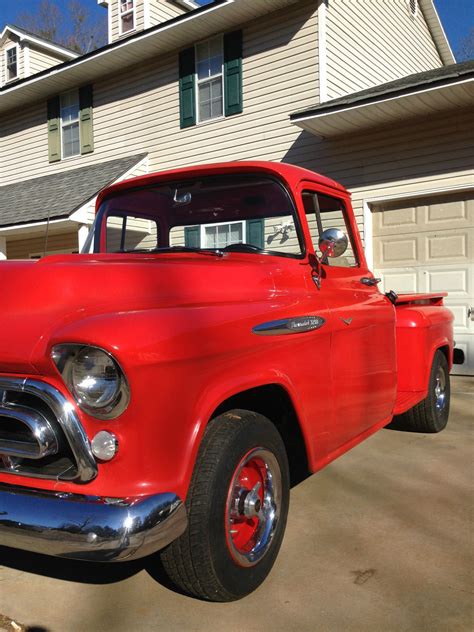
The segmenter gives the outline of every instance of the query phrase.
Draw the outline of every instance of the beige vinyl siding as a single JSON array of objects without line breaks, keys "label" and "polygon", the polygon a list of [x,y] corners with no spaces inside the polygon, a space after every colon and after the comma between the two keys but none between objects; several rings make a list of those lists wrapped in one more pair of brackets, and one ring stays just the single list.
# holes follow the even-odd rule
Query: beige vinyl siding
[{"label": "beige vinyl siding", "polygon": [[250,159],[282,160],[298,140],[301,130],[289,124],[289,113],[318,101],[317,8],[312,0],[296,6],[290,11],[280,11],[243,26],[244,57],[243,61],[244,109],[242,114],[181,130],[179,122],[178,52],[133,68],[94,84],[94,138],[95,150],[92,154],[52,164],[48,164],[46,118],[46,103],[40,103],[3,117],[4,137],[0,139],[0,185],[24,179],[26,174],[31,178],[138,153],[149,152],[149,171],[219,160]]},{"label": "beige vinyl siding", "polygon": [[150,21],[149,26],[153,26],[171,19],[183,14],[185,10],[172,2],[165,0],[144,0],[149,2],[149,9],[148,7]]},{"label": "beige vinyl siding", "polygon": [[331,99],[418,72],[438,67],[443,65],[420,7],[414,17],[410,12],[407,0],[329,0],[326,17],[327,29],[327,98]]},{"label": "beige vinyl siding", "polygon": [[53,56],[35,47],[30,45],[30,75],[36,74],[46,69],[64,62],[64,59]]},{"label": "beige vinyl siding", "polygon": [[115,41],[120,38],[129,36],[135,32],[144,29],[144,0],[135,0],[135,26],[134,30],[127,33],[121,34],[120,30],[119,15],[119,0],[110,0],[109,8],[111,24],[111,42]]},{"label": "beige vinyl siding", "polygon": [[[30,259],[32,255],[42,255],[45,249],[45,236],[31,238],[11,239],[7,240],[7,259]],[[78,233],[75,231],[66,233],[49,233],[47,244],[47,252],[54,252],[58,251],[67,252],[78,252]]]}]

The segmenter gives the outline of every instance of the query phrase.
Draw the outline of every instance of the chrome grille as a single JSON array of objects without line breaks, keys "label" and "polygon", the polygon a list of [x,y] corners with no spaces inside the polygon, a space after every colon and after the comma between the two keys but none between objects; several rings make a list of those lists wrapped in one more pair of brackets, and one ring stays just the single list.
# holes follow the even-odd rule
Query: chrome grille
[{"label": "chrome grille", "polygon": [[97,474],[97,466],[91,450],[88,438],[83,429],[74,407],[59,391],[47,383],[32,379],[0,378],[0,470],[13,474],[33,477],[84,482],[92,480]]}]

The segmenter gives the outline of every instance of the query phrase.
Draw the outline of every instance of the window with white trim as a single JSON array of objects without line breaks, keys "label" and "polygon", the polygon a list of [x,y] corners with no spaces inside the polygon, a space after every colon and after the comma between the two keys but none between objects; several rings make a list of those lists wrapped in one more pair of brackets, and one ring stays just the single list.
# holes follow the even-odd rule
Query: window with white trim
[{"label": "window with white trim", "polygon": [[237,222],[213,224],[209,224],[201,226],[201,248],[221,249],[233,244],[244,243],[245,229],[245,222],[241,221],[242,222]]},{"label": "window with white trim", "polygon": [[213,119],[222,117],[224,112],[223,81],[223,64],[224,60],[223,51],[223,44],[222,35],[200,43],[196,45],[197,108],[198,118],[198,122],[202,122]]},{"label": "window with white trim", "polygon": [[67,158],[81,154],[80,138],[79,117],[80,106],[79,101],[79,90],[73,90],[60,95],[60,110],[61,132],[61,144],[62,158]]},{"label": "window with white trim", "polygon": [[5,50],[5,72],[6,82],[11,81],[18,78],[18,47],[16,45]]},{"label": "window with white trim", "polygon": [[119,0],[119,14],[120,30],[120,34],[124,34],[133,31],[135,28],[135,4],[134,0]]}]

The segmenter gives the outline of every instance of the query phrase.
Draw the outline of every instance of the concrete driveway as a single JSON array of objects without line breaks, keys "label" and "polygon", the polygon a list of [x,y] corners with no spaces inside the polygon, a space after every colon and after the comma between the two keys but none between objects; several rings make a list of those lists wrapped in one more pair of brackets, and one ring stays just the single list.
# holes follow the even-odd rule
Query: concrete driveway
[{"label": "concrete driveway", "polygon": [[422,435],[383,430],[293,490],[288,529],[277,564],[265,584],[254,594],[239,602],[228,604],[209,604],[182,596],[161,585],[141,565],[100,567],[30,555],[0,548],[0,630],[19,632],[24,624],[31,630],[54,632],[186,631],[303,631],[452,632],[473,630],[473,559],[472,486],[474,476],[472,430],[474,418],[474,379],[456,377],[449,428],[439,435]]}]

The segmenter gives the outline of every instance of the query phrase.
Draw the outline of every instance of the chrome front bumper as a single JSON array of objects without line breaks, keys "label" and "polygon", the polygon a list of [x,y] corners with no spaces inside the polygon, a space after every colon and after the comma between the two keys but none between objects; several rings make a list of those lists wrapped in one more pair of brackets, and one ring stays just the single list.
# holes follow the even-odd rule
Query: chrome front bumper
[{"label": "chrome front bumper", "polygon": [[105,498],[75,494],[47,492],[14,486],[0,484],[0,545],[54,556],[93,561],[126,561],[141,558],[162,549],[185,531],[188,523],[184,504],[175,494],[167,493],[135,498]]}]

